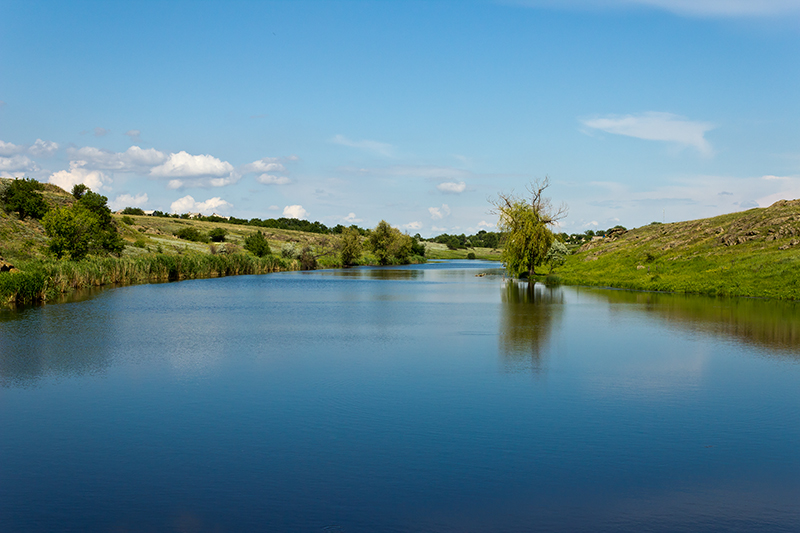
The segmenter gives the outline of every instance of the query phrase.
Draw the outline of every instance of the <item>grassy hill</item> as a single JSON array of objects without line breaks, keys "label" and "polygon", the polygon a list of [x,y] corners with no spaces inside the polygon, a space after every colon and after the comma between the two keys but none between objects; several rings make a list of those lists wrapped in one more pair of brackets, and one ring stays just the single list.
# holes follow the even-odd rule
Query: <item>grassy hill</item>
[{"label": "grassy hill", "polygon": [[654,224],[588,243],[579,249],[556,273],[563,283],[673,292],[718,295],[800,299],[800,200],[782,200],[767,208],[761,208],[704,219],[666,224]]}]

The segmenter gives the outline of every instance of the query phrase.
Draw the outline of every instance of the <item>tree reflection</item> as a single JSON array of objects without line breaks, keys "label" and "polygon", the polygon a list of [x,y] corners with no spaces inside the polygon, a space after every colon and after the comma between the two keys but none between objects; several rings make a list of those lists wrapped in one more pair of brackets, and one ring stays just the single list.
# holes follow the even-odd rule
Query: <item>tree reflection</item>
[{"label": "tree reflection", "polygon": [[540,284],[532,284],[509,279],[503,288],[500,321],[499,350],[507,371],[531,371],[538,373],[542,371],[544,358],[554,324],[561,319],[564,299],[563,291],[559,288],[550,288]]}]

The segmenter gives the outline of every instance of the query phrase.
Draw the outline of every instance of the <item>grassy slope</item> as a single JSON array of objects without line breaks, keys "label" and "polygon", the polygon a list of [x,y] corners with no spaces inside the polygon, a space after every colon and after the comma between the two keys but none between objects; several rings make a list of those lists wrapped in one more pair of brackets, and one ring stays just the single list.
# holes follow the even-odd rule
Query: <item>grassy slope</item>
[{"label": "grassy slope", "polygon": [[440,259],[466,259],[469,252],[475,253],[476,259],[499,261],[501,251],[489,248],[476,248],[456,250],[451,250],[444,244],[429,242],[424,243],[426,250],[426,257],[433,260]]},{"label": "grassy slope", "polygon": [[617,238],[600,240],[585,245],[556,272],[564,283],[701,294],[800,299],[800,200],[782,201],[767,207],[700,220],[648,226],[631,230]]}]

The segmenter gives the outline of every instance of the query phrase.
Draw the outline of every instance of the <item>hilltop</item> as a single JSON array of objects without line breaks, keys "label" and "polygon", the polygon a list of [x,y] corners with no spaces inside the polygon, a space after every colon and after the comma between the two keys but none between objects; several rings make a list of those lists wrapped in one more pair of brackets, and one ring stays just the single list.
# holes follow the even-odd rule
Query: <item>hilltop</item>
[{"label": "hilltop", "polygon": [[623,230],[612,232],[607,237],[584,244],[556,273],[563,283],[647,290],[718,295],[800,299],[800,200],[781,200],[766,208],[760,208],[703,219],[665,224],[657,223],[627,231]]}]

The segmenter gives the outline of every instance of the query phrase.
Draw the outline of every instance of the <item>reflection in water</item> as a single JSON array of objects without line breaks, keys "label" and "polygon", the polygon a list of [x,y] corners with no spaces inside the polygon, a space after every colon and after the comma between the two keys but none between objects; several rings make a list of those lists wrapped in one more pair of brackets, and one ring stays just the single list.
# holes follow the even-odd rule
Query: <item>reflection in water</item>
[{"label": "reflection in water", "polygon": [[682,328],[732,338],[742,342],[763,347],[785,356],[800,357],[800,305],[795,302],[775,301],[744,298],[704,297],[687,295],[610,290],[591,290],[587,292],[611,303],[628,304],[638,304],[646,311],[656,314],[661,318]]},{"label": "reflection in water", "polygon": [[564,292],[559,288],[550,288],[540,284],[533,284],[509,279],[503,288],[500,321],[499,350],[507,369],[513,371],[533,371],[539,373],[542,369],[542,356],[547,346],[555,320],[560,320],[563,308],[564,298]]},{"label": "reflection in water", "polygon": [[314,275],[330,275],[338,277],[384,280],[402,280],[417,279],[424,276],[424,270],[406,269],[388,267],[386,268],[354,268],[315,272]]}]

